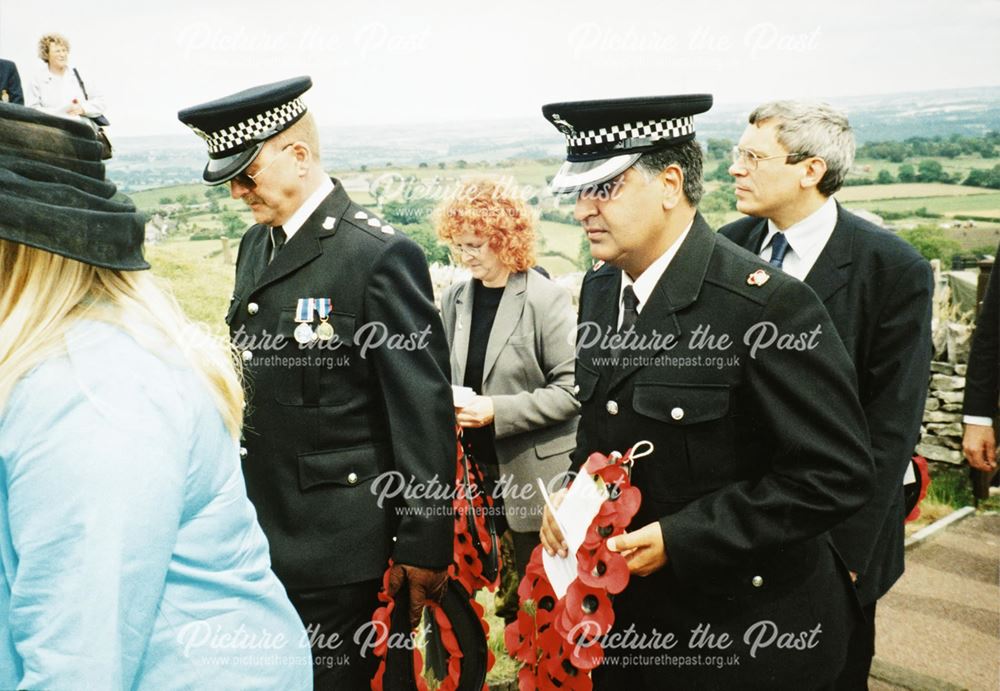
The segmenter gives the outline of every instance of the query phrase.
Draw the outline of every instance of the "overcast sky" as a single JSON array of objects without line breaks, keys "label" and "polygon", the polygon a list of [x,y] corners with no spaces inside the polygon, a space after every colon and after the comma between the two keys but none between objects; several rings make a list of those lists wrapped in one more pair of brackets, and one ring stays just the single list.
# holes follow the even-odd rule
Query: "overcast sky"
[{"label": "overcast sky", "polygon": [[0,0],[0,57],[16,60],[26,82],[43,66],[36,56],[37,38],[50,30],[65,34],[72,44],[71,59],[89,84],[103,88],[117,135],[185,133],[174,117],[178,109],[254,85],[307,73],[316,83],[306,100],[324,125],[413,123],[535,116],[543,103],[561,100],[694,92],[713,92],[718,103],[761,101],[777,97],[823,97],[835,103],[838,96],[1000,84],[1000,0],[850,0],[809,5],[802,1],[700,0],[689,4],[674,1],[580,0],[573,3],[509,0],[476,10],[473,2],[378,0],[356,2],[278,0],[229,2],[180,0],[152,3],[144,10],[136,0],[46,1]]}]

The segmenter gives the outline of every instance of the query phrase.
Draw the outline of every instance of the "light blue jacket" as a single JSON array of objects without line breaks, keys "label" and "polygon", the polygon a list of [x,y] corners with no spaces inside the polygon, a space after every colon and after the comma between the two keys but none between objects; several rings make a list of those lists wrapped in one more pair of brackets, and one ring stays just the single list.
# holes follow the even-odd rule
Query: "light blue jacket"
[{"label": "light blue jacket", "polygon": [[186,364],[164,362],[115,326],[84,321],[67,334],[67,355],[44,362],[19,382],[0,417],[0,688],[71,689],[312,689],[311,655],[303,626],[270,567],[268,546],[246,494],[236,448],[204,384]]}]

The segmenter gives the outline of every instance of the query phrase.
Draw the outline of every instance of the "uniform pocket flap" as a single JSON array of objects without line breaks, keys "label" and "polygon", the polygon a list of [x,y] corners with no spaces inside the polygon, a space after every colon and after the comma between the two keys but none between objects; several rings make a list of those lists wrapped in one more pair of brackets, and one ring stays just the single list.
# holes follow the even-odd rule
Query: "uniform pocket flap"
[{"label": "uniform pocket flap", "polygon": [[324,484],[331,484],[351,487],[359,485],[379,474],[378,452],[376,445],[363,445],[330,451],[324,451],[298,454],[299,485],[302,490]]},{"label": "uniform pocket flap", "polygon": [[659,421],[675,425],[690,425],[722,418],[728,413],[730,404],[730,387],[726,385],[692,385],[678,384],[636,383],[634,392],[633,403],[636,412]]}]

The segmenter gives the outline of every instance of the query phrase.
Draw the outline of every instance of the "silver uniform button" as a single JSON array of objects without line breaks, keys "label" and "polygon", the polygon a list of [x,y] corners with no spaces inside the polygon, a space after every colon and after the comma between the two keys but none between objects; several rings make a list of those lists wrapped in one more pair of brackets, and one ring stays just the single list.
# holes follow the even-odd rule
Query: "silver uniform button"
[{"label": "silver uniform button", "polygon": [[759,588],[763,585],[764,581],[762,577],[758,575],[753,577],[751,581],[753,587]]},{"label": "silver uniform button", "polygon": [[612,400],[609,400],[606,405],[607,412],[611,415],[617,415],[619,411],[619,407],[616,401]]},{"label": "silver uniform button", "polygon": [[244,447],[240,447],[239,452],[240,457],[242,458],[246,458],[248,454],[248,450]]},{"label": "silver uniform button", "polygon": [[679,407],[674,407],[671,411],[671,415],[672,419],[676,421],[680,421],[684,417],[685,413],[683,409]]},{"label": "silver uniform button", "polygon": [[257,303],[252,302],[247,305],[247,310],[250,315],[254,315],[258,313],[259,307]]},{"label": "silver uniform button", "polygon": [[253,357],[253,352],[249,350],[244,350],[241,355],[242,359],[246,362],[249,362]]},{"label": "silver uniform button", "polygon": [[348,476],[347,479],[349,484],[356,484],[358,480],[358,476],[355,472],[351,472]]}]

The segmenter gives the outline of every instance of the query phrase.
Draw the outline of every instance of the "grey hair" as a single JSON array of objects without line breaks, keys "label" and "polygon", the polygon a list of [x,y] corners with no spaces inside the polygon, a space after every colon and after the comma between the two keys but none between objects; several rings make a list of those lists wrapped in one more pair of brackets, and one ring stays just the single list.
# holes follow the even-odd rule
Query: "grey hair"
[{"label": "grey hair", "polygon": [[670,165],[678,165],[683,175],[683,192],[688,202],[693,206],[697,206],[703,196],[703,155],[700,145],[693,139],[682,144],[661,149],[643,154],[634,165],[648,180],[657,175]]},{"label": "grey hair", "polygon": [[767,103],[757,107],[749,116],[749,124],[758,124],[772,119],[777,121],[776,135],[779,143],[796,156],[790,156],[788,162],[793,163],[815,156],[823,159],[827,165],[827,170],[817,187],[818,191],[825,196],[829,197],[841,188],[854,160],[856,147],[854,135],[846,115],[826,104],[792,101],[787,100]]}]

